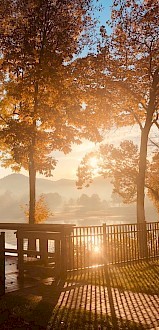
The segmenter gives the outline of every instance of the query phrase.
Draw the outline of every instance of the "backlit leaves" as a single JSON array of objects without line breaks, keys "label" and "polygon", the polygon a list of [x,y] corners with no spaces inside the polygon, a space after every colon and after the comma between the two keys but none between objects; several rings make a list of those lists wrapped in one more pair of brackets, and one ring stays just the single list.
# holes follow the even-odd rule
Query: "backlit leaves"
[{"label": "backlit leaves", "polygon": [[[62,150],[65,154],[71,151],[71,143],[79,143],[83,137],[95,140],[100,140],[100,135],[97,127],[93,127],[94,115],[90,110],[83,113],[81,106],[81,100],[85,91],[81,80],[81,87],[76,84],[73,64],[68,64],[72,57],[80,51],[82,46],[81,37],[84,38],[89,35],[93,23],[90,19],[91,1],[79,0],[75,2],[71,0],[64,2],[60,0],[55,1],[51,0],[44,1],[34,0],[29,1],[19,0],[14,1],[10,0],[0,2],[1,19],[0,46],[3,56],[0,64],[3,75],[3,90],[5,92],[1,100],[1,112],[3,116],[0,120],[2,127],[1,138],[6,145],[8,142],[7,154],[3,153],[3,163],[7,166],[13,157],[13,163],[18,162],[18,165],[28,169],[30,149],[34,152],[36,170],[49,176],[57,163],[50,153],[55,150]],[[10,157],[8,154],[10,147]]]}]

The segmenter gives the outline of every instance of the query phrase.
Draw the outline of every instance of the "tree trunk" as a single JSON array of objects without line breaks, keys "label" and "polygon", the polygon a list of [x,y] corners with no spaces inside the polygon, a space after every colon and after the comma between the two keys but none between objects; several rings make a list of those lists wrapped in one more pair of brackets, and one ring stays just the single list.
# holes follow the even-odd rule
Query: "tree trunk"
[{"label": "tree trunk", "polygon": [[147,257],[148,253],[147,246],[147,233],[146,229],[145,212],[145,188],[146,168],[147,152],[148,136],[151,125],[148,129],[146,126],[142,129],[141,136],[140,150],[139,159],[139,171],[137,183],[137,216],[138,234],[138,238],[140,254],[140,257],[144,258]]},{"label": "tree trunk", "polygon": [[35,190],[36,182],[36,172],[35,168],[34,159],[33,151],[30,152],[29,167],[29,198],[29,224],[34,224],[35,222],[35,206],[36,194]]},{"label": "tree trunk", "polygon": [[148,136],[149,130],[148,130],[144,127],[141,133],[140,154],[139,152],[139,172],[137,182],[137,223],[144,223],[145,221],[145,209],[144,205],[145,195],[145,186],[146,168],[147,152]]},{"label": "tree trunk", "polygon": [[[30,149],[29,154],[29,188],[30,192],[29,207],[29,224],[34,224],[35,222],[35,213],[36,195],[36,176],[35,157],[35,151],[36,133],[36,120],[37,119],[33,118],[32,132],[33,136],[32,134]],[[34,103],[34,116],[36,115],[38,104],[38,82],[36,82],[34,88],[35,88]]]},{"label": "tree trunk", "polygon": [[[36,119],[33,119],[32,133],[33,135],[32,136],[29,154],[29,224],[35,224],[36,220],[35,217],[36,197],[36,176],[35,157],[35,150],[36,130]],[[37,96],[38,98],[38,82],[36,82],[35,85],[34,105],[34,117],[37,111],[38,101]],[[30,239],[29,242],[29,249],[32,250],[36,250],[36,240],[34,239]]]},{"label": "tree trunk", "polygon": [[[36,172],[34,160],[34,152],[32,147],[30,152],[29,159],[29,196],[29,224],[34,224],[35,222],[35,213],[36,195]],[[33,239],[29,239],[28,246],[29,250],[31,250],[35,251],[36,249],[36,241],[33,237]],[[31,257],[31,254],[30,255]]]},{"label": "tree trunk", "polygon": [[141,130],[141,142],[140,146],[139,165],[139,171],[137,183],[137,222],[139,231],[138,240],[139,238],[140,255],[143,257],[147,257],[148,252],[147,243],[147,233],[146,229],[145,212],[144,202],[145,198],[145,184],[146,172],[147,150],[149,133],[152,126],[154,122],[153,117],[155,112],[156,100],[157,93],[159,80],[159,67],[155,72],[153,76],[153,79],[152,86],[150,90],[150,96],[149,103],[147,109],[147,113],[146,118],[145,125]]}]

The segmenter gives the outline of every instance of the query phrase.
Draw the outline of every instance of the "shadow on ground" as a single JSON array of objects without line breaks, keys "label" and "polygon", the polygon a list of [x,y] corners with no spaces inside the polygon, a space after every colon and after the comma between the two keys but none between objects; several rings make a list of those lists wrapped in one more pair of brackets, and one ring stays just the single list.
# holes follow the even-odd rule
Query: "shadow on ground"
[{"label": "shadow on ground", "polygon": [[143,262],[127,266],[110,266],[110,267],[94,269],[77,274],[73,274],[68,277],[55,309],[48,325],[48,329],[122,329],[156,329],[159,324],[159,299],[158,295],[159,291],[159,262],[153,261],[151,262]]},{"label": "shadow on ground", "polygon": [[[5,302],[8,299],[1,315],[5,314],[7,310],[7,303],[13,301],[12,311],[9,315],[18,317],[24,321],[22,329],[32,329],[45,329],[49,330],[58,329],[106,329],[156,329],[159,325],[159,271],[159,261],[154,261],[150,262],[142,262],[125,266],[111,266],[103,268],[96,268],[78,273],[70,273],[65,281],[53,282],[44,282],[34,287],[26,288],[10,294],[6,295]],[[19,299],[23,300],[17,305]]]},{"label": "shadow on ground", "polygon": [[35,282],[36,284],[28,287],[21,285],[21,289],[8,293],[0,299],[0,329],[26,329],[31,330],[46,329],[51,316],[54,309],[57,304],[62,291],[64,286],[64,281],[53,281],[50,279],[42,282],[41,283]]}]

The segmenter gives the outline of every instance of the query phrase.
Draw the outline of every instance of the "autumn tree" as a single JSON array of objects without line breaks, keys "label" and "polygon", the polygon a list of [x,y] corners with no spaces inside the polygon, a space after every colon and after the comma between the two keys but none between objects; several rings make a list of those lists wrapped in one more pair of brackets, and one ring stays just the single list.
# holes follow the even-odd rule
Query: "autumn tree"
[{"label": "autumn tree", "polygon": [[137,222],[142,223],[145,221],[144,196],[146,169],[146,164],[148,140],[150,131],[153,125],[159,128],[158,116],[159,98],[159,80],[158,49],[159,43],[158,34],[159,30],[158,25],[158,16],[159,6],[158,1],[145,1],[141,2],[132,0],[128,1],[120,0],[122,1],[114,1],[114,5],[112,13],[112,23],[113,32],[109,39],[105,36],[103,31],[103,39],[105,43],[101,51],[105,57],[106,68],[108,68],[110,75],[114,81],[116,88],[116,94],[118,98],[114,106],[114,110],[117,111],[117,125],[137,123],[141,130],[141,135],[139,159],[139,168],[137,180]]},{"label": "autumn tree", "polygon": [[148,190],[148,195],[152,201],[156,208],[158,213],[159,213],[159,170],[158,172],[159,164],[159,155],[158,148],[157,148],[154,153],[152,158],[152,162],[149,165],[148,169],[148,173],[146,182],[146,186]]},{"label": "autumn tree", "polygon": [[[35,223],[42,223],[46,221],[50,216],[53,216],[53,214],[49,208],[46,202],[44,194],[41,194],[35,204]],[[24,211],[25,216],[27,219],[28,221],[29,217],[29,208],[27,203],[24,207],[23,205],[22,208]]]},{"label": "autumn tree", "polygon": [[[96,151],[88,153],[82,160],[77,173],[78,179],[77,184],[78,188],[82,188],[84,186],[89,186],[95,177],[94,173],[101,176],[106,179],[109,178],[113,186],[113,195],[118,196],[120,202],[121,200],[126,204],[136,202],[137,196],[137,183],[139,167],[139,150],[138,146],[131,141],[125,139],[118,147],[112,144],[102,144]],[[159,165],[159,152],[156,144],[156,148],[154,149],[152,158],[147,160],[147,168],[145,180],[145,192],[149,197],[152,201],[158,212],[159,212],[159,173],[158,169]],[[92,159],[96,159],[96,164],[94,167],[91,161]]]},{"label": "autumn tree", "polygon": [[107,23],[112,32],[108,34],[105,25],[100,28],[101,36],[101,41],[98,48],[98,54],[89,59],[91,65],[96,67],[96,76],[94,75],[94,92],[100,100],[101,115],[105,110],[105,120],[109,121],[111,127],[118,127],[137,124],[139,126],[141,134],[140,145],[137,182],[137,223],[145,223],[144,197],[148,140],[153,126],[158,132],[159,126],[159,120],[158,116],[159,104],[159,67],[158,63],[159,53],[159,41],[158,37],[159,31],[158,20],[159,4],[157,0],[150,1],[148,0],[141,1],[135,0],[115,0],[113,3],[111,21]]},{"label": "autumn tree", "polygon": [[1,160],[5,166],[11,166],[16,170],[23,167],[29,171],[30,194],[29,213],[29,223],[35,223],[35,184],[37,171],[47,176],[51,175],[52,171],[56,165],[56,161],[50,152],[61,149],[65,154],[71,150],[71,143],[80,143],[82,137],[98,140],[100,135],[96,127],[92,128],[91,112],[83,111],[82,104],[82,96],[83,90],[77,85],[76,74],[71,63],[73,56],[81,50],[86,39],[87,32],[91,30],[91,22],[89,10],[91,5],[91,1],[81,0],[74,1],[70,0],[65,1],[59,0],[1,0],[0,7],[1,29],[0,33],[1,71],[2,76],[1,101],[1,114],[0,118],[1,130],[0,134],[3,147]]},{"label": "autumn tree", "polygon": [[[139,154],[138,147],[131,141],[122,141],[119,147],[117,147],[112,144],[104,144],[100,145],[96,151],[86,154],[78,168],[77,174],[78,178],[77,184],[78,188],[82,188],[84,186],[89,186],[92,182],[95,176],[101,176],[105,179],[109,178],[114,188],[113,193],[121,196],[124,203],[130,203],[136,201],[137,185],[138,166],[139,160]],[[91,159],[96,159],[96,164],[94,165],[92,164]]]}]

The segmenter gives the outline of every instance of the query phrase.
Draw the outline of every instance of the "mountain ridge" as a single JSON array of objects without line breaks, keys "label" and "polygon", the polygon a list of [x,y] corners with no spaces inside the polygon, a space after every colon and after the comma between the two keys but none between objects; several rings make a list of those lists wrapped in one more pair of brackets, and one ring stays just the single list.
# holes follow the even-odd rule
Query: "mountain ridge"
[{"label": "mountain ridge", "polygon": [[[76,182],[75,180],[71,179],[64,178],[56,180],[52,180],[43,178],[36,178],[36,184],[37,194],[56,192],[64,197],[69,198],[76,198],[85,193],[90,196],[95,193],[99,195],[103,199],[110,199],[112,191],[112,185],[109,180],[106,180],[101,177],[96,177],[88,188],[85,187],[81,189],[77,189]],[[14,196],[21,196],[29,193],[29,177],[20,173],[14,173],[4,177],[0,179],[0,195],[7,191],[11,192]]]}]

